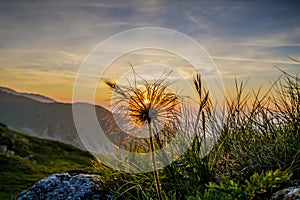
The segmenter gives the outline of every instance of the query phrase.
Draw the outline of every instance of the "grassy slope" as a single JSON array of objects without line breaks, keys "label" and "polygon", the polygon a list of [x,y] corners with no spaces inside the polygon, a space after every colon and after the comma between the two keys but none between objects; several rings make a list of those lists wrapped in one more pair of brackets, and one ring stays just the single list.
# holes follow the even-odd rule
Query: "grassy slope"
[{"label": "grassy slope", "polygon": [[76,171],[85,172],[90,172],[94,170],[91,164],[90,159],[93,157],[87,152],[82,151],[74,147],[59,142],[36,138],[36,137],[27,136],[13,131],[0,125],[0,145],[6,145],[8,150],[14,152],[14,154],[6,152],[0,152],[0,199],[11,199],[20,192],[30,187],[39,180],[51,174]]}]

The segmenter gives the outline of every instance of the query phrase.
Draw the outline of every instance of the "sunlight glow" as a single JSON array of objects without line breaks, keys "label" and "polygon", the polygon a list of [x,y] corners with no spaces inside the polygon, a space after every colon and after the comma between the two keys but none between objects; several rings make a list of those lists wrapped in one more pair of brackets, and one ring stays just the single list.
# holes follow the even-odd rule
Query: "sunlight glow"
[{"label": "sunlight glow", "polygon": [[144,104],[149,104],[151,102],[147,99],[144,99],[143,103],[144,101]]}]

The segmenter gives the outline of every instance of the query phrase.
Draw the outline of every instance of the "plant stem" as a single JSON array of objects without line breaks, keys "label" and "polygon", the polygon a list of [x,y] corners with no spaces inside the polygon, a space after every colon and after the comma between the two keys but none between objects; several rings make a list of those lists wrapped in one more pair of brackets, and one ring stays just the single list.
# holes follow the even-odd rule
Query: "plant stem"
[{"label": "plant stem", "polygon": [[159,179],[157,170],[156,163],[155,151],[153,139],[152,133],[151,122],[148,122],[149,133],[150,141],[150,148],[152,157],[153,171],[156,184],[156,188],[159,199],[162,200],[162,196],[161,192]]}]

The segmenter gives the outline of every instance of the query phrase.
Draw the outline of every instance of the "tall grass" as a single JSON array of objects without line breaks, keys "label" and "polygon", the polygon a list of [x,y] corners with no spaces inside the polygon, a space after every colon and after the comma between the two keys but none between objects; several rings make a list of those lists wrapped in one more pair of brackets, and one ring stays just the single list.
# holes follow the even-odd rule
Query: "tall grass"
[{"label": "tall grass", "polygon": [[243,95],[243,85],[241,84],[237,89],[236,97],[232,100],[228,101],[226,121],[220,139],[217,152],[218,162],[216,168],[220,171],[217,173],[233,177],[248,177],[256,171],[276,169],[288,169],[294,172],[295,175],[299,174],[300,164],[299,156],[300,150],[299,120],[300,120],[299,110],[300,98],[299,77],[286,74],[276,81],[268,92],[259,99],[259,93],[253,93],[253,102],[249,105],[247,98],[252,97],[248,94]]},{"label": "tall grass", "polygon": [[[218,128],[218,123],[208,123],[217,120],[214,115],[214,108],[209,99],[209,93],[204,88],[200,76],[196,76],[194,80],[195,89],[199,97],[199,106],[197,112],[186,119],[191,120],[194,126],[193,130],[182,127],[167,126],[160,133],[171,139],[173,134],[177,134],[179,130],[189,138],[190,134],[181,130],[189,130],[196,136],[186,152],[172,164],[158,171],[160,175],[161,191],[163,199],[184,199],[192,196],[206,199],[204,193],[209,182],[222,182],[222,177],[239,181],[244,181],[249,178],[255,173],[278,169],[287,170],[293,173],[292,179],[300,179],[300,135],[299,131],[300,123],[300,79],[298,75],[291,75],[285,73],[273,83],[272,87],[263,95],[260,89],[252,93],[245,93],[246,84],[235,81],[236,92],[231,98],[227,98],[227,107],[223,117],[224,125]],[[118,199],[153,199],[157,198],[153,175],[149,173],[139,174],[132,174],[116,171],[96,162],[96,166],[105,176],[105,182]],[[207,146],[205,137],[208,132],[208,125],[215,124],[214,130],[219,130],[218,137],[212,139],[219,141],[208,154],[204,151]],[[160,147],[162,141],[155,137],[152,143]],[[214,194],[214,198],[221,198],[221,194]],[[188,111],[180,113],[188,115]]]}]

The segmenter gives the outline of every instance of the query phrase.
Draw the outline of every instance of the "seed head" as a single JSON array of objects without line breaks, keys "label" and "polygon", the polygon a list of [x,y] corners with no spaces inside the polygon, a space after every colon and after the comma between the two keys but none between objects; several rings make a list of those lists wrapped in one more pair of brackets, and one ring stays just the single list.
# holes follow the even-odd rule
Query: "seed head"
[{"label": "seed head", "polygon": [[116,95],[114,101],[113,107],[115,108],[114,110],[120,113],[126,110],[132,122],[134,122],[137,126],[148,124],[152,122],[157,122],[166,124],[173,120],[177,119],[179,112],[177,108],[180,102],[179,97],[168,88],[169,84],[165,81],[166,76],[162,78],[151,83],[143,79],[141,84],[139,84],[139,88],[136,83],[129,86],[120,86],[115,83],[107,82],[105,83],[109,86],[114,90]]}]

